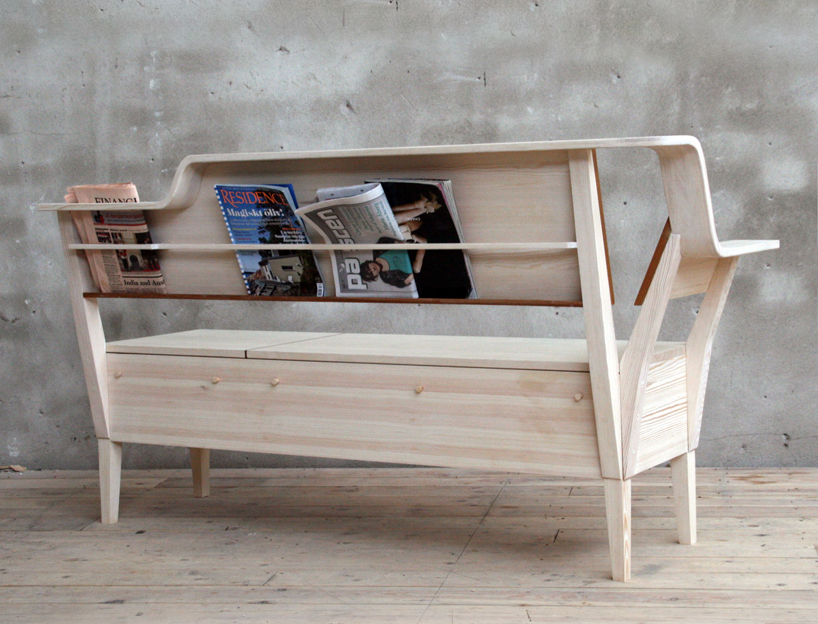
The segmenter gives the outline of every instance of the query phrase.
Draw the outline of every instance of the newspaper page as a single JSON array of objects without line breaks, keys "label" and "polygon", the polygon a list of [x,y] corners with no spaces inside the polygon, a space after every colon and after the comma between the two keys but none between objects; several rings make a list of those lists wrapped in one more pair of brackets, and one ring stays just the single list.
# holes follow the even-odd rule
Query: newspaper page
[{"label": "newspaper page", "polygon": [[[357,187],[346,187],[335,189],[321,189],[318,193],[319,202],[298,209],[297,214],[315,230],[329,244],[383,244],[404,242],[399,228],[380,184],[370,184]],[[337,296],[363,296],[405,298],[417,298],[418,294],[408,253],[404,250],[357,250],[348,252],[340,250],[331,255]]]},{"label": "newspaper page", "polygon": [[[309,243],[304,228],[294,211],[297,207],[293,188],[291,184],[226,185],[216,184],[215,189],[231,240],[235,244],[248,244]],[[309,251],[257,250],[238,250],[236,254],[248,294],[259,296],[324,296],[324,285],[313,253]]]},{"label": "newspaper page", "polygon": [[[128,249],[118,250],[89,251],[88,256],[92,274],[101,292],[120,293],[128,292],[167,293],[167,288],[159,264],[156,251]],[[134,244],[152,244],[151,238],[143,212],[139,210],[76,211],[71,214],[84,243]],[[70,186],[64,199],[71,203],[118,204],[135,203],[139,201],[135,186],[131,183],[117,184]]]}]

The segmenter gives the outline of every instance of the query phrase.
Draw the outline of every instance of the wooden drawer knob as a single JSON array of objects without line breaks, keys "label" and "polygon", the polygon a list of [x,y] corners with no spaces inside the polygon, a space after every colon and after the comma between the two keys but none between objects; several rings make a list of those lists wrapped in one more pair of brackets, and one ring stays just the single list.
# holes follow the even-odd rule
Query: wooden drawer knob
[{"label": "wooden drawer knob", "polygon": [[279,385],[280,381],[278,378],[276,378],[271,380],[270,384],[274,387],[278,385]]},{"label": "wooden drawer knob", "polygon": [[122,377],[123,375],[123,373],[118,371],[114,373],[114,377],[118,379]]},{"label": "wooden drawer knob", "polygon": [[424,390],[425,389],[423,385],[418,385],[417,387],[416,385],[415,392],[418,394],[422,393]]},{"label": "wooden drawer knob", "polygon": [[582,393],[578,393],[574,395],[574,400],[577,402],[581,401],[583,399],[583,395]]},{"label": "wooden drawer knob", "polygon": [[214,384],[218,384],[221,380],[221,378],[219,377],[213,377],[212,379],[212,383]]}]

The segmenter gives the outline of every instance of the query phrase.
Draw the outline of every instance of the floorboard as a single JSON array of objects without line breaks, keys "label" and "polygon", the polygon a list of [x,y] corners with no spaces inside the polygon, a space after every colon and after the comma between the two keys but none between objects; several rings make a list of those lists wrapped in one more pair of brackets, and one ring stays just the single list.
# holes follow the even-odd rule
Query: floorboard
[{"label": "floorboard", "polygon": [[818,469],[698,469],[699,542],[691,547],[677,544],[669,469],[655,469],[633,480],[633,580],[626,584],[611,582],[602,485],[592,480],[455,470],[402,468],[398,469],[299,469],[213,470],[210,498],[193,498],[190,473],[176,470],[124,471],[119,524],[99,524],[98,480],[94,471],[0,473],[0,623],[124,622],[223,623],[233,622],[466,623],[597,622],[818,623]]}]

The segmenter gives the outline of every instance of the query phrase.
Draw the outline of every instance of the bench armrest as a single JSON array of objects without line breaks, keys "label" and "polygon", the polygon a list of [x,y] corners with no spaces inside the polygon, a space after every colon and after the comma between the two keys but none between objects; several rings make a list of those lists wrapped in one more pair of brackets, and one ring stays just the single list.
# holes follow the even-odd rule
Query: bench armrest
[{"label": "bench armrest", "polygon": [[718,243],[719,257],[725,258],[771,250],[778,249],[780,245],[778,240],[731,240]]}]

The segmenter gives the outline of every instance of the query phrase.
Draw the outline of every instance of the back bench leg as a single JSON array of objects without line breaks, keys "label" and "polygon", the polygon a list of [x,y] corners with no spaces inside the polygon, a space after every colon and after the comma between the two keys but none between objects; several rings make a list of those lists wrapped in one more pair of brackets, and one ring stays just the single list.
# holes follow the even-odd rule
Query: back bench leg
[{"label": "back bench leg", "polygon": [[98,439],[100,483],[101,513],[101,523],[106,524],[112,524],[118,521],[121,480],[122,444],[108,439]]},{"label": "back bench leg", "polygon": [[604,483],[607,522],[610,553],[612,568],[612,578],[616,581],[627,581],[630,577],[631,555],[631,480],[603,479]]},{"label": "back bench leg", "polygon": [[199,497],[208,497],[210,492],[209,480],[210,470],[210,449],[194,448],[190,448],[190,458],[192,471],[194,491],[194,496]]},{"label": "back bench leg", "polygon": [[671,468],[679,541],[682,544],[690,545],[695,543],[697,539],[696,488],[695,465],[695,451],[690,451],[671,460]]}]

